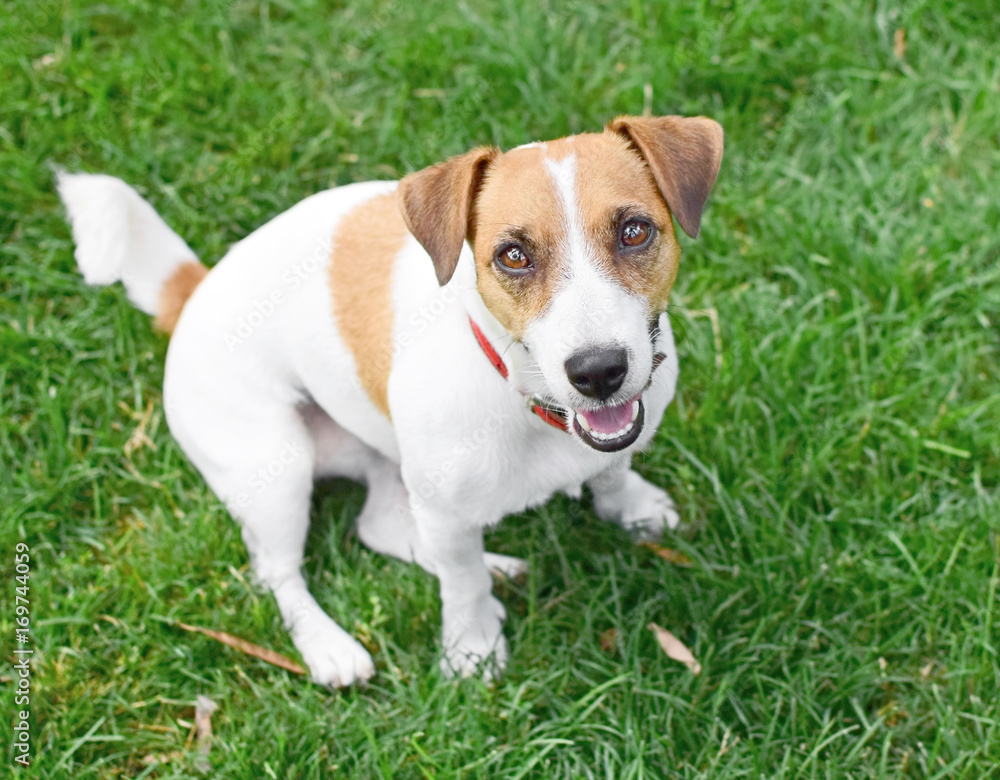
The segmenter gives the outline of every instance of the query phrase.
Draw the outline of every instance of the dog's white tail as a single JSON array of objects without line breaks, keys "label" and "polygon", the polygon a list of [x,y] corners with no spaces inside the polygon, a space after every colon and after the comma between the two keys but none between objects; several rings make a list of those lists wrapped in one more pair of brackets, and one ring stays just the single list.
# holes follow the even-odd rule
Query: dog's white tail
[{"label": "dog's white tail", "polygon": [[60,171],[56,174],[58,192],[67,210],[76,246],[75,258],[85,281],[92,285],[107,285],[119,280],[123,282],[130,300],[140,309],[156,317],[156,327],[168,333],[172,332],[185,303],[207,272],[183,239],[170,229],[149,203],[122,180],[106,175],[73,174]]}]

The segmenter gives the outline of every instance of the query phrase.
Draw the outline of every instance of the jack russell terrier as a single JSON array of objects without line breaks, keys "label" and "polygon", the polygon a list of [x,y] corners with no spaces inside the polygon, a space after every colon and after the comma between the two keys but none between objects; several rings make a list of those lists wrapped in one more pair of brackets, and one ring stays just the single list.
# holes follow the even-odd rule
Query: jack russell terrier
[{"label": "jack russell terrier", "polygon": [[507,152],[485,146],[392,182],[355,183],[311,196],[238,242],[210,272],[136,191],[112,176],[58,173],[58,189],[72,223],[78,265],[89,284],[123,282],[130,300],[172,335],[165,366],[164,405],[171,434],[240,524],[256,576],[273,592],[284,622],[316,682],[333,687],[366,681],[376,672],[371,655],[317,605],[301,573],[314,479],[337,476],[362,481],[369,491],[356,527],[360,540],[374,551],[417,563],[440,580],[445,674],[501,671],[509,652],[502,630],[506,610],[492,594],[490,570],[517,575],[525,561],[484,552],[483,530],[560,492],[578,497],[587,484],[598,516],[648,538],[680,520],[669,495],[631,470],[631,457],[650,443],[675,389],[679,363],[666,310],[681,256],[671,217],[693,238],[699,231],[702,212],[720,166],[724,136],[718,123],[703,117],[622,117],[610,122],[603,131],[521,146]]}]

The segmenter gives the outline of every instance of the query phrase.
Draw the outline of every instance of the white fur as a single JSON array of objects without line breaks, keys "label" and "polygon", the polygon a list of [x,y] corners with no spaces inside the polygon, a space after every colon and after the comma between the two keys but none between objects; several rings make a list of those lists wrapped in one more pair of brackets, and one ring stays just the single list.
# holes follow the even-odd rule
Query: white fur
[{"label": "white fur", "polygon": [[119,280],[124,283],[129,299],[145,313],[157,314],[158,297],[164,281],[184,262],[197,260],[195,254],[135,190],[119,179],[104,175],[71,174],[59,171],[57,175],[57,189],[67,209],[73,230],[77,262],[86,282],[92,285],[107,285]]},{"label": "white fur", "polygon": [[525,343],[536,358],[547,385],[560,403],[571,409],[586,409],[595,407],[595,401],[583,396],[570,384],[563,366],[570,355],[582,349],[614,345],[625,347],[629,355],[629,368],[622,387],[610,401],[620,403],[636,396],[648,380],[653,358],[652,346],[646,334],[646,323],[650,314],[648,302],[631,294],[618,282],[610,278],[598,268],[595,251],[589,246],[577,197],[575,154],[571,154],[558,161],[547,159],[545,165],[552,178],[563,208],[562,220],[568,245],[563,248],[568,263],[567,273],[545,313],[531,322],[525,332]]},{"label": "white fur", "polygon": [[[529,329],[529,349],[512,341],[478,296],[472,252],[466,246],[451,282],[439,288],[430,259],[414,239],[401,249],[394,277],[394,354],[388,388],[391,422],[375,408],[359,383],[353,356],[337,331],[328,260],[339,218],[366,200],[392,190],[396,183],[374,182],[344,186],[306,199],[236,244],[191,296],[180,318],[167,355],[164,395],[169,428],[191,460],[240,523],[256,574],[273,591],[284,621],[316,681],[335,687],[369,679],[376,671],[369,653],[328,616],[312,597],[301,574],[313,479],[337,474],[365,482],[370,491],[358,522],[358,536],[371,549],[419,564],[440,579],[445,672],[499,671],[510,652],[501,631],[506,612],[491,592],[490,568],[515,576],[524,572],[525,562],[484,552],[482,530],[508,515],[545,502],[556,492],[578,495],[582,484],[590,485],[599,515],[650,535],[678,520],[668,495],[630,471],[631,454],[648,445],[675,390],[677,363],[668,318],[662,315],[659,346],[669,357],[643,395],[647,423],[635,445],[615,455],[592,450],[528,412],[521,390],[550,394],[570,406],[581,402],[560,372],[567,354],[597,341],[621,341],[634,363],[622,393],[637,394],[648,379],[651,353],[642,304],[596,270],[576,221],[573,160],[551,166],[563,192],[572,270],[543,318]],[[124,277],[132,300],[155,314],[152,284],[186,247],[126,184],[104,177],[62,176],[59,184],[79,243],[78,257],[87,279],[98,283]],[[509,381],[502,378],[481,352],[467,321],[471,313],[512,369]],[[596,325],[588,319],[599,300],[608,317]]]}]

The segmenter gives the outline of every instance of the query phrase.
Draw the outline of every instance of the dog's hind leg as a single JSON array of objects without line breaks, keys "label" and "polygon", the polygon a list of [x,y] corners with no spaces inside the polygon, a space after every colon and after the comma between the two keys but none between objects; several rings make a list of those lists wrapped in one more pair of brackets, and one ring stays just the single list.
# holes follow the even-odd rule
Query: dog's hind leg
[{"label": "dog's hind leg", "polygon": [[408,496],[400,478],[397,465],[347,431],[316,405],[308,405],[300,409],[314,444],[316,455],[314,469],[316,477],[343,477],[364,483],[367,487],[367,496],[362,510],[356,522],[359,539],[371,550],[409,562],[416,562],[422,565],[422,558],[418,553],[419,545],[410,513]]},{"label": "dog's hind leg", "polygon": [[210,391],[194,382],[168,382],[167,409],[172,431],[182,447],[240,524],[256,577],[272,591],[285,624],[315,681],[333,688],[367,680],[376,672],[369,652],[325,613],[309,592],[301,568],[309,525],[315,454],[314,444],[301,416],[292,404],[258,396],[241,398],[238,403],[213,403]]}]

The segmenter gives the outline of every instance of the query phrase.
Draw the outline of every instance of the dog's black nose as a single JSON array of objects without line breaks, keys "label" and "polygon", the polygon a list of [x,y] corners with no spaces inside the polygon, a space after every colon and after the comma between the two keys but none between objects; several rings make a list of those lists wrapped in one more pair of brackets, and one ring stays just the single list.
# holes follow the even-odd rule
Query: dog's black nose
[{"label": "dog's black nose", "polygon": [[593,348],[575,353],[564,364],[569,382],[583,395],[600,400],[606,400],[621,387],[628,369],[628,355],[625,349],[618,347]]}]

